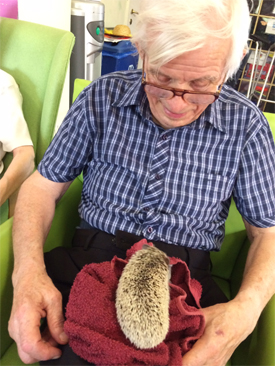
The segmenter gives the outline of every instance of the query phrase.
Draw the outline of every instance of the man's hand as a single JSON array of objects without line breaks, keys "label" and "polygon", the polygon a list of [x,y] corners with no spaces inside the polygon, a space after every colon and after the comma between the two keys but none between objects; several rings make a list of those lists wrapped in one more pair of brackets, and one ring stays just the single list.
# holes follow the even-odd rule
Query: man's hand
[{"label": "man's hand", "polygon": [[[23,362],[28,364],[40,361],[58,358],[61,356],[61,352],[57,345],[67,343],[68,339],[63,330],[63,326],[64,320],[62,312],[62,300],[61,295],[43,269],[39,273],[31,271],[26,275],[22,276],[17,275],[13,280],[14,284],[14,297],[11,317],[9,323],[9,330],[10,336],[14,339],[17,344],[19,356]],[[41,336],[40,329],[40,325],[41,319],[47,317],[48,328]]]},{"label": "man's hand", "polygon": [[205,317],[206,325],[204,334],[195,344],[191,350],[182,358],[182,366],[225,366],[236,348],[253,330],[258,320],[253,311],[252,314],[247,306],[235,300],[229,302],[224,304],[219,304],[203,309],[201,309]]}]

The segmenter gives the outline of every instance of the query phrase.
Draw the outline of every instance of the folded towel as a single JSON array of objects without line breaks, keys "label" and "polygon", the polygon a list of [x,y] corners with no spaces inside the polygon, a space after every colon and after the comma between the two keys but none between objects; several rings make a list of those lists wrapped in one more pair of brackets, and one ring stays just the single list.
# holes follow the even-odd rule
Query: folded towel
[{"label": "folded towel", "polygon": [[119,279],[125,266],[136,251],[142,249],[144,244],[153,245],[144,239],[132,246],[127,252],[126,260],[119,259],[115,256],[111,262],[95,263],[86,265],[77,276],[72,287],[66,311],[65,331],[69,337],[69,344],[75,353],[89,362],[99,365],[180,365],[183,355],[191,349],[196,340],[200,338],[204,331],[205,324],[204,317],[200,309],[199,301],[201,296],[202,288],[198,281],[190,278],[189,270],[185,262],[172,256],[169,263],[173,266],[171,272],[169,314],[170,320],[169,331],[164,341],[155,348],[138,350],[125,336],[120,327],[116,316],[115,299]]}]

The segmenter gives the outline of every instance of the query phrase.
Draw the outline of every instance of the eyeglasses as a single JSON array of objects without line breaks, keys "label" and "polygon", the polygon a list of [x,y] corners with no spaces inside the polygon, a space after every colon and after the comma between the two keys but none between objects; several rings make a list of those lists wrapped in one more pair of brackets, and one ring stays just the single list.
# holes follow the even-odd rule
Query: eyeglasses
[{"label": "eyeglasses", "polygon": [[202,93],[197,91],[186,90],[174,88],[163,87],[159,85],[146,81],[144,69],[144,61],[143,59],[142,76],[142,83],[146,92],[160,99],[171,99],[175,96],[180,96],[187,102],[194,104],[210,104],[218,99],[222,89],[224,81],[217,92],[206,92]]}]

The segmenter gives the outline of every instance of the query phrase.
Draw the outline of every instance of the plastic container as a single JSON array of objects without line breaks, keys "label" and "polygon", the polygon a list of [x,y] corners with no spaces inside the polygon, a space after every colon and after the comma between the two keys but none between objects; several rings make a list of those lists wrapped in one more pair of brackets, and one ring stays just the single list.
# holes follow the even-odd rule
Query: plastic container
[{"label": "plastic container", "polygon": [[117,43],[108,42],[104,42],[102,54],[102,65],[101,76],[115,71],[130,70],[137,68],[138,60],[138,54],[137,50],[130,41],[121,41]]}]

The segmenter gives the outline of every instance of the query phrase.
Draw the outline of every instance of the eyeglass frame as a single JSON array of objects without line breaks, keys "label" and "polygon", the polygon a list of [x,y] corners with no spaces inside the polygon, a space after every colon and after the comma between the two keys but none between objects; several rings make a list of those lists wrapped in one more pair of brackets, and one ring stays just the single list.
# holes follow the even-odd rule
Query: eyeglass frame
[{"label": "eyeglass frame", "polygon": [[[184,101],[184,95],[187,94],[202,94],[211,95],[215,97],[215,100],[211,103],[210,104],[214,103],[219,97],[223,86],[225,81],[225,79],[224,79],[217,92],[201,92],[188,90],[176,88],[163,87],[157,84],[152,83],[146,81],[146,77],[144,77],[145,72],[144,69],[145,59],[145,55],[143,59],[142,74],[142,85],[146,86],[147,85],[153,86],[164,90],[171,91],[174,95],[170,98],[161,98],[169,100],[175,97],[176,96],[180,96]],[[179,95],[175,93],[177,93],[182,93]]]}]

